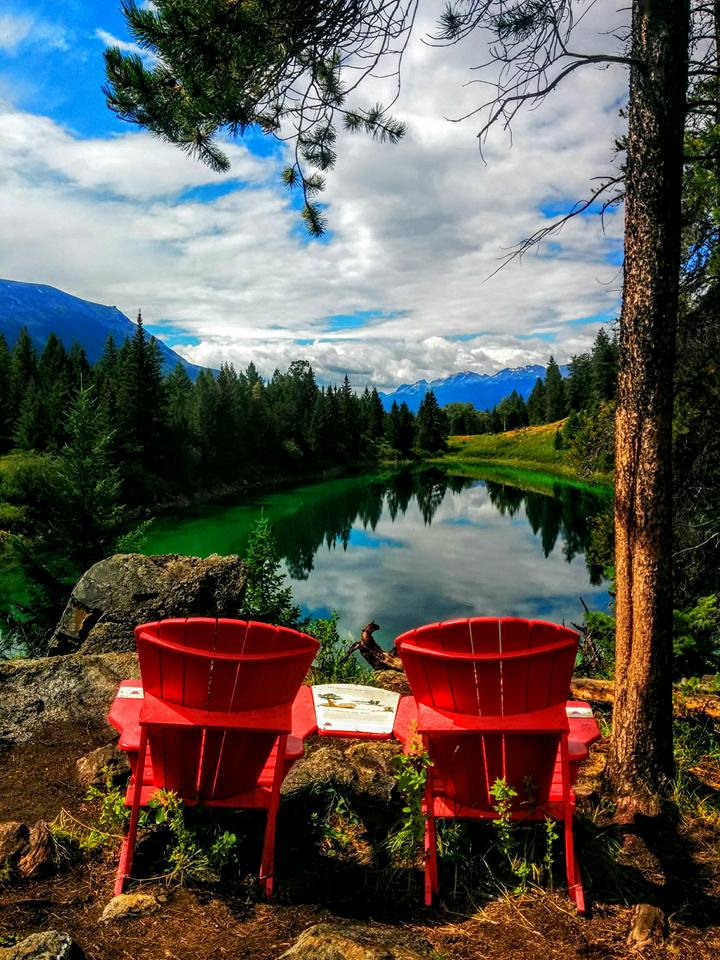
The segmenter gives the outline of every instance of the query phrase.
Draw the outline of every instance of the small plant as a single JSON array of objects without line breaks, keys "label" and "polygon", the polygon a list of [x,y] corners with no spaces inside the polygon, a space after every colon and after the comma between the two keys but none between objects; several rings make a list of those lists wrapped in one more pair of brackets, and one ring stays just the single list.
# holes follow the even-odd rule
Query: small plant
[{"label": "small plant", "polygon": [[543,864],[547,886],[551,891],[553,888],[554,845],[558,838],[558,825],[556,820],[546,817],[544,823],[545,852],[543,859]]},{"label": "small plant", "polygon": [[195,882],[204,883],[214,883],[219,881],[221,872],[233,861],[237,852],[238,839],[235,834],[226,830],[221,833],[215,821],[203,831],[196,830],[187,823],[183,801],[172,791],[158,790],[149,801],[148,809],[144,816],[144,824],[163,826],[169,831],[170,839],[165,853],[170,870],[166,879],[184,885]]},{"label": "small plant", "polygon": [[123,835],[130,816],[130,811],[125,802],[125,794],[123,789],[113,783],[113,774],[108,767],[104,767],[102,772],[104,776],[104,787],[100,788],[93,786],[89,787],[86,797],[86,801],[100,801],[100,813],[98,819],[98,826],[104,828],[107,834],[116,835]]},{"label": "small plant", "polygon": [[82,822],[63,809],[50,826],[50,833],[54,847],[56,860],[74,860],[78,854],[88,855],[102,849],[116,848],[118,843],[123,837],[131,813],[125,804],[124,791],[113,782],[112,772],[106,766],[102,771],[105,783],[102,787],[90,786],[85,798],[89,802],[100,803],[100,809],[96,823],[88,825]]},{"label": "small plant", "polygon": [[517,791],[503,778],[497,778],[490,789],[490,794],[496,802],[493,807],[497,814],[497,819],[492,822],[497,832],[499,849],[511,862],[516,846],[511,820],[512,801],[517,795]]},{"label": "small plant", "polygon": [[[544,845],[542,864],[537,864],[536,833],[527,830],[522,850],[512,822],[512,802],[519,794],[504,778],[498,778],[489,790],[496,803],[492,806],[498,815],[493,824],[497,832],[499,850],[505,856],[516,884],[512,892],[516,894],[525,892],[530,883],[539,884],[545,876],[549,886],[552,890],[552,875],[554,860],[554,845],[558,837],[557,822],[545,817],[543,833]],[[538,789],[530,776],[523,779],[523,806],[534,806]]]},{"label": "small plant", "polygon": [[409,739],[406,752],[396,757],[394,761],[397,789],[404,801],[402,810],[403,818],[397,829],[388,838],[388,847],[392,855],[404,866],[413,866],[422,865],[423,850],[426,822],[426,814],[423,810],[423,799],[431,760],[425,748],[421,737],[414,731]]},{"label": "small plant", "polygon": [[327,857],[343,861],[352,861],[366,865],[371,863],[373,854],[372,847],[367,838],[364,824],[348,802],[347,798],[332,787],[329,791],[329,803],[323,816],[316,812],[310,816],[320,840],[320,852]]}]

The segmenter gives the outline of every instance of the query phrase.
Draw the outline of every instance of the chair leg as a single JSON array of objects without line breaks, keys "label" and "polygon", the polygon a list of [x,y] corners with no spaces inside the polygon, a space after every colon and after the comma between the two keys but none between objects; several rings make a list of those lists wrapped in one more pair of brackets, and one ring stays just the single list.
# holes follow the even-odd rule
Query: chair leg
[{"label": "chair leg", "polygon": [[266,898],[270,898],[273,892],[274,850],[275,841],[276,823],[280,797],[280,789],[284,775],[285,760],[287,752],[287,734],[279,736],[270,803],[268,808],[260,871],[260,880]]},{"label": "chair leg", "polygon": [[564,734],[561,741],[561,765],[563,792],[563,808],[567,883],[569,895],[575,903],[579,913],[585,913],[585,905],[579,867],[575,857],[573,830],[573,808],[570,783],[569,766],[568,735]]},{"label": "chair leg", "polygon": [[114,888],[114,895],[118,895],[123,892],[126,880],[130,879],[138,826],[147,743],[147,728],[143,727],[141,731],[139,747],[134,777],[131,782],[132,799],[130,820],[127,834],[122,843],[118,868]]},{"label": "chair leg", "polygon": [[424,873],[425,905],[431,906],[434,893],[438,892],[438,884],[437,843],[434,817],[432,803],[432,787],[429,774],[425,791],[425,816],[424,864],[425,863]]}]

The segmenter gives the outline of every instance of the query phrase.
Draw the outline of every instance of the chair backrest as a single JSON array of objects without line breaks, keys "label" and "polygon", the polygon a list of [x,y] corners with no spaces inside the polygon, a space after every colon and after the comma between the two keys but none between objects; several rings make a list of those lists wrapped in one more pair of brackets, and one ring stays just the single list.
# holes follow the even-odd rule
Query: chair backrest
[{"label": "chair backrest", "polygon": [[[212,713],[215,720],[237,713],[291,704],[309,668],[319,645],[314,638],[286,627],[230,619],[192,618],[167,620],[141,625],[134,630],[144,690],[166,702]],[[212,801],[228,797],[253,789],[277,739],[277,733],[223,729],[176,729],[169,727],[150,727],[148,741],[156,787],[175,791],[185,799]]]},{"label": "chair backrest", "polygon": [[[426,625],[397,637],[396,650],[405,667],[414,698],[417,702],[451,714],[493,717],[516,717],[566,702],[578,647],[578,634],[552,623],[512,618],[473,618]],[[515,806],[547,802],[560,740],[557,735],[494,733],[427,736],[435,775],[443,782],[443,793],[466,805],[491,809],[496,802],[489,793],[497,779],[503,779],[518,792]]]}]

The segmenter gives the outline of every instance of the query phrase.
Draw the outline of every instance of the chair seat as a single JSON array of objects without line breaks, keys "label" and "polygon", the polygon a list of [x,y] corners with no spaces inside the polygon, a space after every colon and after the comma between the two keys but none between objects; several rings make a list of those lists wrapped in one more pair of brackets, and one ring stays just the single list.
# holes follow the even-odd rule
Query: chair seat
[{"label": "chair seat", "polygon": [[[119,747],[127,753],[133,779],[128,787],[125,801],[128,806],[132,804],[141,729],[140,716],[145,699],[137,693],[142,691],[141,680],[122,680],[119,690],[132,691],[132,696],[116,696],[107,719],[120,732]],[[287,739],[283,774],[284,778],[296,760],[304,755],[304,738],[315,732],[316,724],[311,687],[302,686],[292,706],[292,731]],[[276,742],[269,756],[253,790],[220,799],[202,801],[207,806],[266,809],[269,804],[277,760],[278,746]],[[145,806],[159,787],[155,782],[151,747],[148,745],[142,778],[140,806]],[[197,802],[191,798],[184,798],[185,805],[193,805]]]}]

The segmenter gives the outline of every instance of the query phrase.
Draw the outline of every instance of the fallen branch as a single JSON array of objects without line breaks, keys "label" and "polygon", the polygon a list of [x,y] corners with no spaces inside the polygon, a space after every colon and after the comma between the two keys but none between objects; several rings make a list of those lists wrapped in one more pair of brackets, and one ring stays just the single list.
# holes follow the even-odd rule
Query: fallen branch
[{"label": "fallen branch", "polygon": [[374,632],[381,628],[372,620],[362,630],[360,640],[351,645],[343,659],[347,659],[353,652],[358,651],[374,670],[393,670],[402,672],[404,668],[400,660],[395,654],[394,646],[390,651],[385,651],[378,645],[373,636]]},{"label": "fallen branch", "polygon": [[[687,693],[680,689],[676,688],[673,695],[674,703],[674,710],[676,714],[691,713],[702,713],[714,719],[720,719],[720,696],[700,693]],[[588,701],[592,703],[612,703],[614,699],[614,681],[585,678],[573,678],[571,685],[571,696],[576,699]]]}]

